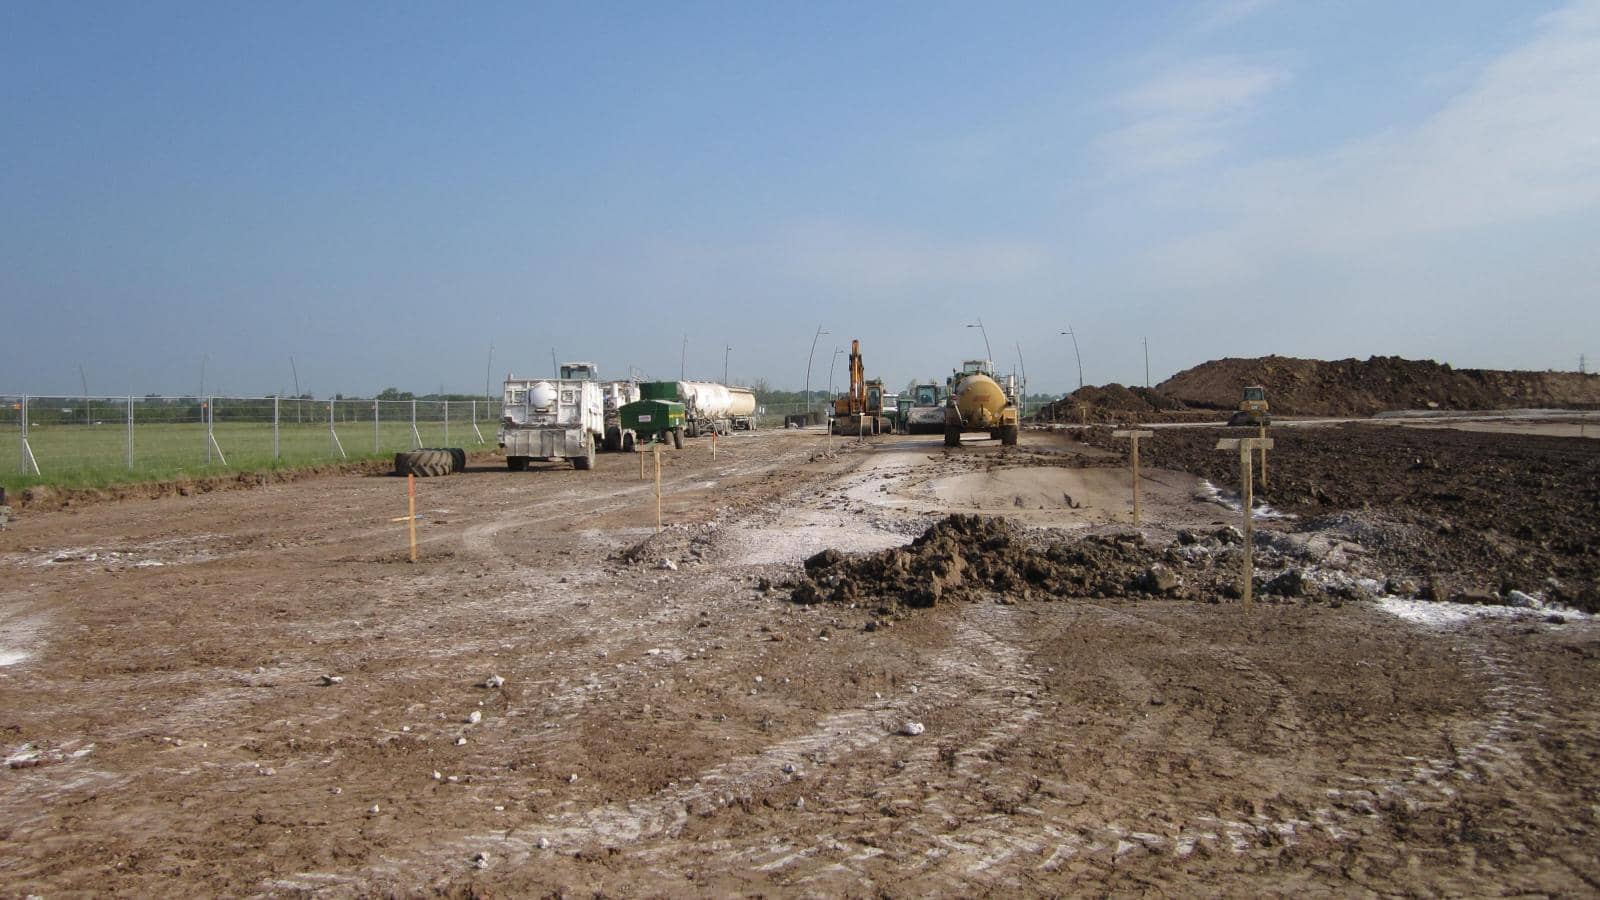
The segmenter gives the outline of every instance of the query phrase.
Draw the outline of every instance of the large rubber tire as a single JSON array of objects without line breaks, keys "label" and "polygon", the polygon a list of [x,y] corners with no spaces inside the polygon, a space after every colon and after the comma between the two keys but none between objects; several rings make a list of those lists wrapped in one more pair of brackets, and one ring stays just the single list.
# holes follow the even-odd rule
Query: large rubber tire
[{"label": "large rubber tire", "polygon": [[1003,446],[1013,446],[1017,444],[1019,426],[1015,425],[1006,425],[1001,427],[1000,432],[1000,439]]},{"label": "large rubber tire", "polygon": [[616,452],[620,450],[622,446],[622,433],[619,426],[608,426],[605,431],[603,449],[607,452]]},{"label": "large rubber tire", "polygon": [[433,477],[451,474],[453,470],[453,461],[449,451],[429,448],[395,453],[395,471],[397,475],[414,475],[418,477]]},{"label": "large rubber tire", "polygon": [[506,459],[508,470],[518,472],[527,470],[529,462],[529,458],[524,456],[508,456]]},{"label": "large rubber tire", "polygon": [[453,447],[449,448],[435,448],[448,454],[451,459],[451,473],[458,473],[465,470],[466,462],[466,453],[464,448]]},{"label": "large rubber tire", "polygon": [[699,430],[697,424],[692,420],[691,420],[683,427],[688,438],[695,438],[699,436]]},{"label": "large rubber tire", "polygon": [[946,426],[944,436],[944,445],[947,447],[956,447],[960,445],[961,441],[961,432],[958,427]]},{"label": "large rubber tire", "polygon": [[684,445],[684,430],[681,426],[671,429],[671,437],[674,448],[681,450]]},{"label": "large rubber tire", "polygon": [[595,444],[592,436],[586,436],[584,441],[585,453],[572,459],[574,469],[586,471],[593,469],[595,464]]},{"label": "large rubber tire", "polygon": [[621,442],[622,452],[631,453],[635,452],[637,444],[636,434],[631,430],[628,430],[622,433]]}]

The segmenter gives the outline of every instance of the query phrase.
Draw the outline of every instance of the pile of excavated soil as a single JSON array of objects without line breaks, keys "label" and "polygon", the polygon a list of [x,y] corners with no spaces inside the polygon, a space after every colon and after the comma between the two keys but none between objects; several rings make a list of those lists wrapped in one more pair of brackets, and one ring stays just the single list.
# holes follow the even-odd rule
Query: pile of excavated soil
[{"label": "pile of excavated soil", "polygon": [[1086,405],[1089,422],[1178,421],[1214,418],[1216,411],[1237,410],[1243,386],[1264,385],[1272,412],[1281,415],[1332,416],[1366,416],[1385,411],[1426,409],[1475,410],[1518,408],[1600,408],[1600,374],[1459,369],[1429,360],[1418,361],[1392,357],[1330,361],[1272,356],[1257,358],[1232,358],[1210,361],[1177,374],[1153,388],[1113,385],[1084,387],[1040,409],[1034,421],[1082,422]]},{"label": "pile of excavated soil", "polygon": [[1421,409],[1587,408],[1600,407],[1600,374],[1459,369],[1432,361],[1384,357],[1330,361],[1269,356],[1258,358],[1232,358],[1210,361],[1179,373],[1156,386],[1156,391],[1187,406],[1223,410],[1237,409],[1243,386],[1257,384],[1265,386],[1272,412],[1291,415],[1370,415],[1386,410]]},{"label": "pile of excavated soil", "polygon": [[[1034,417],[1036,421],[1080,422],[1084,412],[1082,407],[1087,406],[1088,419],[1092,422],[1146,421],[1193,417],[1192,413],[1185,417],[1186,408],[1183,403],[1154,389],[1142,387],[1130,387],[1115,383],[1103,386],[1086,386],[1042,408]],[[1203,417],[1211,417],[1208,411]]]},{"label": "pile of excavated soil", "polygon": [[[1141,533],[1090,535],[1076,541],[1036,546],[1007,519],[955,514],[938,521],[909,545],[853,558],[828,549],[805,561],[803,577],[793,586],[792,599],[799,603],[876,603],[916,608],[932,607],[939,603],[995,596],[1003,602],[1082,597],[1158,596],[1210,600],[1236,595],[1237,552],[1225,549],[1241,541],[1237,531],[1225,527],[1204,539],[1185,532],[1178,543],[1165,548],[1149,547]],[[1311,587],[1293,575],[1268,593],[1309,594]],[[1199,544],[1202,552],[1185,552]]]},{"label": "pile of excavated soil", "polygon": [[[1520,590],[1587,611],[1600,613],[1600,457],[1588,441],[1570,438],[1351,424],[1316,428],[1278,428],[1270,431],[1276,445],[1269,458],[1269,488],[1257,488],[1257,497],[1278,508],[1307,516],[1324,516],[1347,510],[1383,510],[1386,516],[1405,525],[1406,539],[1392,547],[1372,546],[1389,571],[1435,582],[1441,597]],[[1164,429],[1141,443],[1141,460],[1149,466],[1191,472],[1226,490],[1238,490],[1238,455],[1214,449],[1220,436],[1254,436],[1255,429],[1201,429]],[[1124,455],[1128,444],[1103,429],[1088,429],[1081,436],[1082,441]]]}]

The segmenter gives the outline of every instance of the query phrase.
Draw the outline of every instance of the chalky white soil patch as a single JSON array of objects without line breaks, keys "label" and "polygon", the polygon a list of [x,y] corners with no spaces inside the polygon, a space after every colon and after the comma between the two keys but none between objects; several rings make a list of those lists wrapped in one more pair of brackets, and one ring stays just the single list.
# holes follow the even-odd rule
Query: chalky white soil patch
[{"label": "chalky white soil patch", "polygon": [[[1237,493],[1225,491],[1215,485],[1208,480],[1201,479],[1196,495],[1197,499],[1216,504],[1237,513],[1241,509],[1240,499]],[[1254,508],[1253,519],[1259,520],[1282,519],[1293,519],[1298,517],[1293,514],[1282,512],[1267,504],[1257,503]]]},{"label": "chalky white soil patch", "polygon": [[1542,619],[1552,613],[1557,613],[1567,620],[1586,620],[1591,618],[1588,614],[1564,608],[1549,607],[1537,610],[1508,606],[1463,604],[1454,602],[1413,600],[1394,597],[1383,597],[1376,603],[1380,609],[1406,621],[1431,628],[1450,628],[1473,620],[1490,619],[1514,620],[1519,619]]}]

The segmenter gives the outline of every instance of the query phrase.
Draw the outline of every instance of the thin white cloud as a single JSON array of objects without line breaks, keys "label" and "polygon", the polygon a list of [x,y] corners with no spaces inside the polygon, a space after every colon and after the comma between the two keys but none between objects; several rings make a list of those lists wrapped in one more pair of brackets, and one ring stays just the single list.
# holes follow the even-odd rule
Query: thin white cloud
[{"label": "thin white cloud", "polygon": [[1600,0],[1585,0],[1542,19],[1534,37],[1490,63],[1466,89],[1419,124],[1361,140],[1309,157],[1277,160],[1227,170],[1192,200],[1228,223],[1167,248],[1164,257],[1186,277],[1205,272],[1224,277],[1251,271],[1262,261],[1287,253],[1339,254],[1388,245],[1397,240],[1551,217],[1600,206],[1600,35]]},{"label": "thin white cloud", "polygon": [[1282,68],[1250,63],[1229,56],[1202,60],[1165,73],[1122,95],[1115,103],[1129,116],[1130,122],[1100,137],[1096,145],[1115,170],[1128,172],[1185,167],[1209,161],[1226,150],[1228,131],[1260,100],[1289,77]]}]

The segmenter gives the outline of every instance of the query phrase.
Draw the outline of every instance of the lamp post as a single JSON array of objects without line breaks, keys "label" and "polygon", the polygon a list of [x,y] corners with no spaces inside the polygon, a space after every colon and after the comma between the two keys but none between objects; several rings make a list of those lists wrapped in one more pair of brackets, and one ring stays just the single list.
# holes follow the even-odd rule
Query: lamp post
[{"label": "lamp post", "polygon": [[833,384],[834,366],[838,356],[844,353],[843,348],[836,348],[830,361],[829,384],[827,395],[831,401],[833,390]]},{"label": "lamp post", "polygon": [[810,425],[809,416],[813,406],[813,401],[809,391],[809,382],[816,343],[820,335],[831,333],[825,330],[819,325],[813,339],[810,352],[808,355],[808,360],[805,384],[805,394],[807,398],[807,424]]},{"label": "lamp post", "polygon": [[993,364],[993,357],[987,337],[986,331],[980,317],[976,324],[969,324],[965,327],[971,328],[975,327],[980,329],[985,343],[987,361]]},{"label": "lamp post", "polygon": [[1020,345],[1020,341],[1017,341],[1016,347],[1022,372],[1021,396],[1019,402],[1019,410],[1022,418],[1026,418],[1027,380],[1026,373],[1025,360],[1022,353]]},{"label": "lamp post", "polygon": [[688,336],[685,332],[683,337],[680,361],[680,380],[686,380],[686,352]]},{"label": "lamp post", "polygon": [[728,359],[732,349],[731,345],[726,345],[725,348],[724,375],[723,383],[725,386],[729,384],[728,377]]},{"label": "lamp post", "polygon": [[1075,334],[1069,325],[1067,330],[1059,333],[1071,337],[1077,362],[1079,388],[1083,389],[1083,376],[1081,358]]}]

